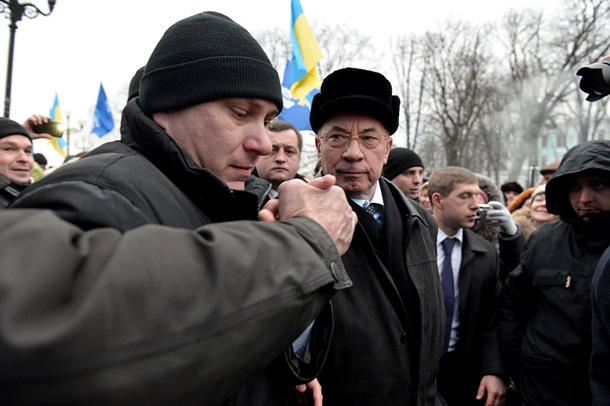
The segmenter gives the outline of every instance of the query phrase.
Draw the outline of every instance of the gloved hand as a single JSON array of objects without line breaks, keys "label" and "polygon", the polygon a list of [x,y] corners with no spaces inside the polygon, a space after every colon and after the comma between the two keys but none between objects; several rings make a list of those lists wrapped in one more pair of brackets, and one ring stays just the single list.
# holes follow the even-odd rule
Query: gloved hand
[{"label": "gloved hand", "polygon": [[511,214],[504,204],[500,202],[496,201],[489,201],[488,204],[494,209],[488,210],[485,214],[486,218],[485,221],[490,224],[499,226],[503,234],[510,236],[517,234],[517,227],[512,218]]}]

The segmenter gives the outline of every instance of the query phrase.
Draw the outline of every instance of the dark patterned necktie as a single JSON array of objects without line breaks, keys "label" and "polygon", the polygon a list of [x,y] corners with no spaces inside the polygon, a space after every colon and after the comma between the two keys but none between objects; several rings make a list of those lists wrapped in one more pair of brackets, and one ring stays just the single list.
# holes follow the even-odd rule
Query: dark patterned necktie
[{"label": "dark patterned necktie", "polygon": [[374,203],[369,203],[369,204],[366,208],[365,206],[365,211],[369,214],[374,217],[374,216],[377,206],[379,206],[378,204]]},{"label": "dark patterned necktie", "polygon": [[446,314],[446,327],[443,354],[447,352],[451,333],[451,329],[455,305],[454,285],[453,268],[452,270],[451,257],[453,248],[456,242],[456,238],[447,238],[441,242],[445,254],[441,276],[442,282],[442,288]]}]

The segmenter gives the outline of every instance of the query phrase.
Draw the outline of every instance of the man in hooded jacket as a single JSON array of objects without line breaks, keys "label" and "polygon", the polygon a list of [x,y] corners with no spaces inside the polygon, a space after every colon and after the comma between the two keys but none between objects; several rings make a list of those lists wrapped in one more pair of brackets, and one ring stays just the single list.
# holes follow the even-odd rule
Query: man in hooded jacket
[{"label": "man in hooded jacket", "polygon": [[591,405],[591,393],[588,370],[591,353],[591,284],[597,263],[610,242],[610,140],[595,140],[582,143],[570,149],[564,156],[558,169],[546,186],[547,210],[560,216],[560,220],[544,224],[532,234],[528,240],[519,266],[509,274],[505,288],[500,320],[500,345],[526,405]]}]

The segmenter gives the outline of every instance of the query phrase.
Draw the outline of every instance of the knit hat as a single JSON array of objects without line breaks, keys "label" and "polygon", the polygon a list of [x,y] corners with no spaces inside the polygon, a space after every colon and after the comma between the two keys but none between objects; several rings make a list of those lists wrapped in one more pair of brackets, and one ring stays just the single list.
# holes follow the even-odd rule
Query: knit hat
[{"label": "knit hat", "polygon": [[334,114],[345,111],[352,111],[369,114],[379,120],[391,135],[398,129],[400,99],[392,93],[391,83],[381,73],[355,68],[345,68],[336,71],[327,76],[322,83],[320,93],[316,94],[312,102],[310,116],[310,123],[313,131],[317,133],[324,123]]},{"label": "knit hat", "polygon": [[0,117],[0,138],[2,138],[13,135],[22,135],[26,137],[31,141],[32,139],[28,131],[20,124],[10,119],[6,118]]},{"label": "knit hat", "polygon": [[47,165],[48,163],[48,161],[45,156],[41,153],[34,153],[33,156],[34,161],[40,165]]},{"label": "knit hat", "polygon": [[394,179],[397,176],[408,169],[414,167],[424,167],[420,157],[412,150],[405,148],[397,147],[399,148],[391,148],[386,165],[383,167],[382,176],[390,180]]},{"label": "knit hat", "polygon": [[145,67],[140,67],[136,72],[132,78],[129,84],[128,93],[128,97],[127,101],[131,100],[133,98],[138,97],[139,93],[139,87],[140,81],[145,69]]},{"label": "knit hat", "polygon": [[537,195],[544,194],[545,194],[546,184],[542,184],[542,185],[537,186],[533,193],[531,194],[530,199],[533,201]]},{"label": "knit hat", "polygon": [[204,12],[177,22],[166,31],[148,60],[139,87],[139,103],[145,114],[150,115],[156,112],[184,108],[204,102],[233,97],[265,99],[277,105],[280,111],[283,106],[283,102],[279,77],[263,49],[247,30],[226,16],[216,12]]}]

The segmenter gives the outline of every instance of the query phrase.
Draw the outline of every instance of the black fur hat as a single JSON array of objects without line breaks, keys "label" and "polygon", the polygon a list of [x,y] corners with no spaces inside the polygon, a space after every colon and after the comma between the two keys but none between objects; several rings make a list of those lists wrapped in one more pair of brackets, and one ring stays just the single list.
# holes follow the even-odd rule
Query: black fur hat
[{"label": "black fur hat", "polygon": [[316,94],[312,102],[310,117],[310,123],[313,131],[317,133],[324,123],[334,114],[344,111],[354,111],[368,114],[377,119],[382,123],[391,135],[398,129],[400,100],[398,96],[392,95],[392,88],[390,83],[382,74],[372,71],[354,68],[345,68],[336,71],[327,76],[322,83],[320,93]]},{"label": "black fur hat", "polygon": [[145,114],[150,115],[154,112],[186,108],[203,102],[226,98],[260,98],[274,103],[281,111],[283,102],[279,75],[270,62],[265,52],[260,45],[247,30],[226,16],[216,12],[203,12],[177,22],[167,30],[155,48],[147,63],[139,85],[139,103]]}]

